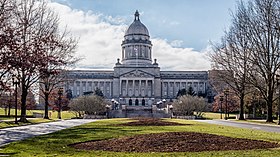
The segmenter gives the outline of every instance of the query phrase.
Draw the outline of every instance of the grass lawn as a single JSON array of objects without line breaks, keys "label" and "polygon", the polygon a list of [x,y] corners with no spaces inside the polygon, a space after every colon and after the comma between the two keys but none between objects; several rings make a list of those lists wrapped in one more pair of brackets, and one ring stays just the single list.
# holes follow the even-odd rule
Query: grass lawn
[{"label": "grass lawn", "polygon": [[86,151],[74,149],[68,146],[70,144],[87,141],[121,137],[124,136],[129,136],[137,134],[143,134],[165,132],[183,131],[207,133],[238,138],[244,138],[262,140],[274,142],[280,142],[280,134],[276,133],[272,133],[253,130],[222,126],[184,120],[172,119],[172,121],[189,124],[192,125],[174,126],[115,126],[115,124],[120,123],[127,122],[129,119],[110,119],[108,120],[103,120],[68,129],[54,133],[32,138],[5,146],[0,149],[0,155],[23,156],[75,156],[79,157],[84,156],[130,156],[137,157],[142,156],[146,157],[151,156],[203,156],[245,156],[279,156],[280,152],[280,149],[264,149],[240,151],[218,151],[200,152],[162,153],[153,152],[149,153],[130,153],[118,152],[96,151]]},{"label": "grass lawn", "polygon": [[[51,119],[35,118],[28,118],[29,123],[19,123],[19,125],[13,123],[15,118],[11,117],[4,117],[0,118],[0,120],[4,120],[2,121],[0,121],[0,128],[12,127],[22,125],[26,125],[35,124],[39,123],[50,122],[58,120],[58,112],[56,111],[49,111],[50,114],[51,112],[51,117],[48,117]],[[68,111],[62,111],[61,117],[63,118],[61,119],[70,119],[75,117],[76,116],[72,113]],[[27,115],[32,116],[34,112],[39,113],[40,113],[44,114],[44,110],[27,110]],[[2,108],[0,108],[0,115],[5,115],[4,109]],[[13,109],[11,109],[11,116],[14,116],[15,114],[15,110]],[[18,120],[20,117],[20,110],[18,110]]]},{"label": "grass lawn", "polygon": [[[71,112],[69,111],[62,111],[62,119],[70,119],[74,117],[76,116]],[[29,116],[32,116],[34,112],[36,113],[40,113],[44,114],[44,110],[27,110],[26,114]],[[57,119],[58,115],[57,117],[58,112],[56,111],[49,110],[49,113],[51,113],[51,117],[49,118],[53,119]],[[5,115],[5,110],[4,108],[0,108],[0,115]],[[11,109],[11,114],[12,116],[15,115],[15,109]],[[19,115],[21,114],[21,110],[18,110],[17,114]]]},{"label": "grass lawn", "polygon": [[[221,117],[220,116],[221,114],[220,113],[212,112],[204,112],[203,115],[204,118],[209,119],[220,119]],[[236,114],[229,114],[230,117],[236,117]],[[225,114],[223,112],[222,117],[223,119],[225,115]]]},{"label": "grass lawn", "polygon": [[14,119],[9,119],[9,121],[6,121],[0,122],[0,128],[14,127],[17,126],[24,125],[28,125],[40,123],[43,123],[55,121],[56,120],[49,119],[35,118],[31,118],[33,119],[28,119],[29,123],[23,123],[19,122],[19,124],[15,124],[14,121]]}]

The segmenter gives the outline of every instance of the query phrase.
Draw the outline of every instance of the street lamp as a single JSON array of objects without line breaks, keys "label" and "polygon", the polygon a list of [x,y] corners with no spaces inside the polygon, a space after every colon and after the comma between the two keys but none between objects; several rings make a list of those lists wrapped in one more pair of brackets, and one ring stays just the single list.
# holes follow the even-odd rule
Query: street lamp
[{"label": "street lamp", "polygon": [[15,87],[15,124],[18,124],[17,117],[17,88],[20,83],[20,82],[16,76],[17,75],[13,75],[12,78],[12,82]]},{"label": "street lamp", "polygon": [[62,98],[61,97],[63,93],[63,88],[59,88],[58,93],[58,97],[59,95],[58,100],[58,108],[59,106],[58,113],[58,119],[61,119],[61,100]]},{"label": "street lamp", "polygon": [[169,107],[171,114],[171,120],[173,116],[173,106],[172,103]]},{"label": "street lamp", "polygon": [[119,102],[115,100],[114,102],[115,106],[115,110],[118,110],[119,108]]},{"label": "street lamp", "polygon": [[112,110],[114,110],[115,106],[114,107],[115,99],[111,99],[112,105]]},{"label": "street lamp", "polygon": [[107,104],[106,107],[107,117],[109,120],[109,115],[110,105]]},{"label": "street lamp", "polygon": [[278,90],[278,125],[280,125],[280,75],[276,75],[277,86]]},{"label": "street lamp", "polygon": [[[225,120],[227,120],[229,116],[228,109],[228,100],[229,90],[227,87],[224,91],[225,98],[226,104],[225,116]],[[227,114],[228,114],[228,115],[227,116]]]},{"label": "street lamp", "polygon": [[222,119],[222,109],[223,97],[225,96],[221,95],[220,96],[220,119]]},{"label": "street lamp", "polygon": [[166,99],[164,99],[162,100],[164,108],[167,107],[165,106],[166,100]]}]

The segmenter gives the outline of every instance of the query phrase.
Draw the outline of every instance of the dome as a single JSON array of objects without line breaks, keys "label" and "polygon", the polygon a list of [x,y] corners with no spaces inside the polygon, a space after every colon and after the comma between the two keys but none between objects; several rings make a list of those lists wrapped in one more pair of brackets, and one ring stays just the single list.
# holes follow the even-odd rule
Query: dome
[{"label": "dome", "polygon": [[130,35],[142,35],[149,36],[149,34],[148,30],[144,24],[142,24],[139,18],[139,13],[137,10],[134,15],[135,15],[135,17],[134,22],[130,25],[125,34],[125,36]]}]

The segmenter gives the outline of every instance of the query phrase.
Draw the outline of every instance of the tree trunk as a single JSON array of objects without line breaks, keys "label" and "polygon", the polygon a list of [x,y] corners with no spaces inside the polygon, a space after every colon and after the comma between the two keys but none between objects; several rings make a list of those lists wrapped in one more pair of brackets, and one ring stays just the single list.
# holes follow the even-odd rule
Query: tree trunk
[{"label": "tree trunk", "polygon": [[8,117],[10,117],[11,104],[11,102],[9,102],[8,107]]},{"label": "tree trunk", "polygon": [[245,120],[244,115],[244,97],[245,97],[244,93],[242,93],[240,99],[240,111],[239,115],[240,113],[239,120]]},{"label": "tree trunk", "polygon": [[267,117],[266,122],[273,122],[273,116],[272,118],[273,113],[272,112],[273,98],[273,92],[270,91],[272,91],[271,88],[269,88],[268,93],[267,108]]},{"label": "tree trunk", "polygon": [[21,102],[21,116],[19,121],[22,122],[26,123],[27,122],[28,122],[26,118],[26,103],[28,92],[26,88],[25,89],[24,85],[22,85],[22,89]]},{"label": "tree trunk", "polygon": [[267,107],[267,117],[266,122],[273,122],[272,111],[272,102],[268,102]]},{"label": "tree trunk", "polygon": [[49,104],[48,100],[49,96],[49,93],[45,93],[44,96],[45,94],[45,110],[44,119],[49,119],[48,114],[48,108]]}]

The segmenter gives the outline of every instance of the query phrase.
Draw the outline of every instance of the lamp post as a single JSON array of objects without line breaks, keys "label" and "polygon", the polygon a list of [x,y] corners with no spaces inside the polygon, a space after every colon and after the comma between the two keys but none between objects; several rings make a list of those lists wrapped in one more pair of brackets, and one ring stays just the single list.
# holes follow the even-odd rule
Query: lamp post
[{"label": "lamp post", "polygon": [[220,96],[220,119],[222,119],[222,109],[223,97],[225,96],[221,95]]},{"label": "lamp post", "polygon": [[15,124],[18,124],[17,117],[17,88],[20,83],[17,77],[15,76],[17,75],[13,75],[12,78],[13,85],[15,86]]},{"label": "lamp post", "polygon": [[114,110],[115,106],[114,107],[115,99],[111,99],[112,105],[112,110]]},{"label": "lamp post", "polygon": [[169,107],[171,114],[171,120],[173,116],[173,105],[170,105]]},{"label": "lamp post", "polygon": [[164,99],[162,100],[164,108],[167,107],[165,106],[166,100],[166,99]]},{"label": "lamp post", "polygon": [[278,90],[278,125],[280,125],[280,75],[276,75],[277,86]]},{"label": "lamp post", "polygon": [[61,119],[61,100],[62,98],[61,97],[63,93],[63,88],[59,88],[58,93],[58,97],[59,95],[58,100],[58,108],[59,106],[58,111],[58,119]]},{"label": "lamp post", "polygon": [[162,101],[160,100],[161,101],[157,102],[157,108],[161,108]]},{"label": "lamp post", "polygon": [[119,108],[119,102],[115,100],[114,105],[115,103],[115,110],[118,110]]},{"label": "lamp post", "polygon": [[107,117],[109,120],[109,115],[110,105],[107,104],[106,107]]},{"label": "lamp post", "polygon": [[[225,116],[225,120],[227,120],[229,116],[228,109],[228,100],[229,90],[227,87],[224,91],[225,98],[226,104]],[[227,116],[227,114],[228,114],[228,115]]]}]

